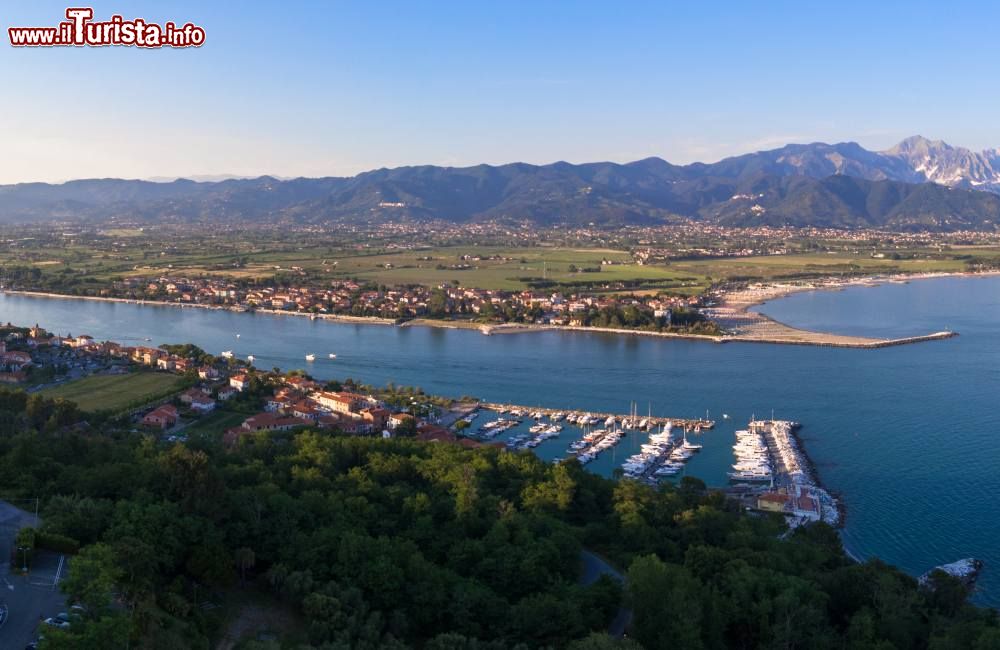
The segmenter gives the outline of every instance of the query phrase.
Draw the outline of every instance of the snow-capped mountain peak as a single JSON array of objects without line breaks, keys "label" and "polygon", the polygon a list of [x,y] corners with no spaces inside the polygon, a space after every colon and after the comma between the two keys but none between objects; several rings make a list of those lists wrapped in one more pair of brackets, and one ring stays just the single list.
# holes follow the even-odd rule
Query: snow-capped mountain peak
[{"label": "snow-capped mountain peak", "polygon": [[930,140],[919,135],[907,138],[895,146],[882,152],[882,155],[904,161],[913,171],[918,180],[927,181],[949,186],[982,189],[1000,190],[1000,150],[996,149],[974,152],[965,148],[952,146],[940,140]]}]

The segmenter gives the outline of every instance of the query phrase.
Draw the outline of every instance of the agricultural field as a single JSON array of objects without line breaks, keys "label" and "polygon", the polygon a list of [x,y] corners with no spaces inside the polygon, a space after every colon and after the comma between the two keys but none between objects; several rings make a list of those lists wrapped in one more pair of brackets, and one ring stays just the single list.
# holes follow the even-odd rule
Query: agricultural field
[{"label": "agricultural field", "polygon": [[137,372],[124,375],[94,375],[42,390],[40,394],[52,398],[63,398],[77,403],[82,410],[91,412],[102,411],[119,411],[146,401],[152,401],[179,390],[183,385],[183,379],[175,375],[150,372]]},{"label": "agricultural field", "polygon": [[[638,265],[628,248],[640,248],[648,242],[589,246],[539,235],[534,244],[477,245],[475,234],[432,247],[389,237],[300,232],[200,230],[171,231],[137,228],[111,228],[95,234],[72,236],[55,233],[0,242],[0,285],[11,275],[4,269],[21,269],[17,282],[59,292],[94,294],[122,277],[200,276],[205,275],[279,283],[327,284],[331,281],[353,278],[389,285],[418,284],[429,286],[451,283],[484,289],[521,290],[545,280],[556,290],[572,290],[575,286],[598,292],[607,284],[641,281],[635,291],[697,294],[717,281],[733,278],[767,279],[823,275],[966,270],[967,260],[981,260],[998,264],[1000,249],[995,245],[950,245],[891,248],[859,241],[797,239],[772,241],[794,252],[784,255],[676,260],[668,264]],[[653,239],[648,245],[668,250],[684,243],[657,244]],[[875,246],[888,257],[871,257]],[[819,248],[836,252],[795,252]],[[711,248],[724,245],[719,242],[704,242]]]},{"label": "agricultural field", "polygon": [[200,247],[197,252],[188,252],[180,244],[176,250],[153,254],[142,248],[118,248],[111,254],[81,246],[61,248],[19,249],[16,255],[0,253],[0,263],[36,267],[43,277],[55,282],[97,288],[123,277],[174,275],[202,276],[208,275],[269,281],[276,276],[297,276],[314,283],[343,279],[368,280],[388,285],[419,284],[430,286],[456,282],[463,286],[487,289],[514,290],[526,289],[531,281],[546,280],[558,283],[605,283],[640,280],[683,293],[696,293],[705,286],[704,278],[663,266],[644,266],[636,264],[629,252],[621,250],[540,246],[513,248],[467,245],[406,250],[380,248],[360,249],[356,246],[295,245],[276,243],[268,248],[245,243]]},{"label": "agricultural field", "polygon": [[[558,283],[587,282],[599,283],[634,280],[648,280],[666,284],[680,284],[701,279],[660,266],[642,266],[634,263],[629,252],[602,249],[578,249],[535,247],[506,249],[501,248],[468,246],[442,248],[391,254],[343,257],[336,259],[336,268],[330,274],[335,277],[351,277],[387,284],[419,284],[434,286],[444,283],[456,282],[463,286],[487,289],[512,290],[526,289],[531,280],[546,280]],[[613,263],[602,265],[603,260]]]}]

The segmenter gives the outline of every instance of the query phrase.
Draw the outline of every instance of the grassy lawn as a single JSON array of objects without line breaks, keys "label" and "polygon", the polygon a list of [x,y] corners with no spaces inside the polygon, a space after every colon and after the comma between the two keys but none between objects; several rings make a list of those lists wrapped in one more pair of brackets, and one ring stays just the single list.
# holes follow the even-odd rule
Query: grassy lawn
[{"label": "grassy lawn", "polygon": [[248,416],[247,414],[223,410],[217,410],[212,413],[200,418],[185,429],[185,433],[190,436],[206,435],[207,436],[217,436],[227,429],[237,426],[243,422]]},{"label": "grassy lawn", "polygon": [[141,372],[124,375],[98,375],[87,377],[41,391],[42,395],[53,398],[60,397],[77,403],[83,411],[121,410],[141,400],[153,400],[179,390],[184,382],[179,376],[164,373]]}]

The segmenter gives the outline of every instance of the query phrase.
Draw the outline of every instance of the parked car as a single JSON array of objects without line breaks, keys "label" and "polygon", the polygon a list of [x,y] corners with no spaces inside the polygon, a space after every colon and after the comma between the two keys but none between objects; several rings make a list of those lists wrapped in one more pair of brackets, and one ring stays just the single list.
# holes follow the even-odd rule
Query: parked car
[{"label": "parked car", "polygon": [[47,618],[43,620],[44,624],[61,629],[68,629],[71,625],[70,618],[67,613],[63,612],[56,615],[56,616]]}]

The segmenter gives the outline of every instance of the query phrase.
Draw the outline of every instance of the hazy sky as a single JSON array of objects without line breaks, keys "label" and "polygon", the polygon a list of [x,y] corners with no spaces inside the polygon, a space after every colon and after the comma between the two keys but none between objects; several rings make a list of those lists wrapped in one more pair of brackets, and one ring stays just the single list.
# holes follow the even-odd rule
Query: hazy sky
[{"label": "hazy sky", "polygon": [[656,155],[674,162],[707,161],[791,142],[855,140],[870,148],[884,148],[914,133],[977,149],[1000,146],[1000,40],[996,39],[1000,3],[840,2],[601,2],[528,0],[297,2],[92,2],[98,20],[115,13],[155,21],[194,22],[206,27],[207,44],[191,50],[142,50],[135,48],[11,48],[6,35],[7,26],[54,25],[64,16],[65,1],[0,2],[4,31],[0,51],[0,183],[95,177],[141,178],[223,174],[296,176],[347,175],[375,167],[419,164],[465,165],[478,163],[627,160]]}]

